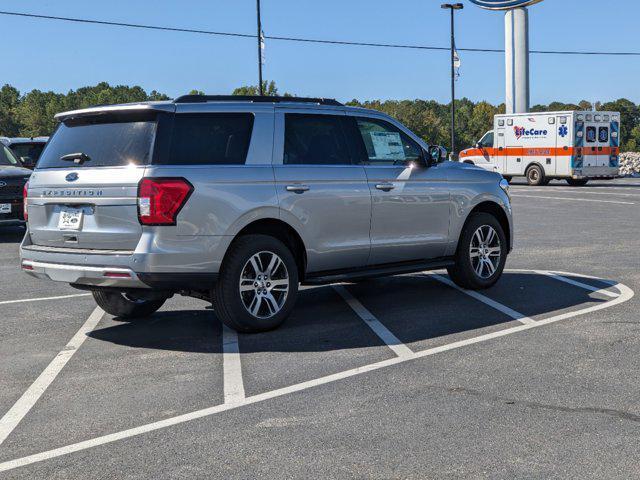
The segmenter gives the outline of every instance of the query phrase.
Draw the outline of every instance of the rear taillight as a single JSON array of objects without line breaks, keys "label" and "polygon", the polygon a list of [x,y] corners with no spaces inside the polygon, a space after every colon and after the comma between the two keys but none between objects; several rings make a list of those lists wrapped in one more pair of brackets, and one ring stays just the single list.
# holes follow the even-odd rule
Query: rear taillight
[{"label": "rear taillight", "polygon": [[26,222],[28,219],[27,207],[28,195],[28,188],[29,182],[26,182],[23,188],[23,217]]},{"label": "rear taillight", "polygon": [[138,215],[140,223],[144,225],[175,225],[177,216],[189,197],[193,190],[193,186],[184,178],[145,178],[140,181],[138,188]]}]

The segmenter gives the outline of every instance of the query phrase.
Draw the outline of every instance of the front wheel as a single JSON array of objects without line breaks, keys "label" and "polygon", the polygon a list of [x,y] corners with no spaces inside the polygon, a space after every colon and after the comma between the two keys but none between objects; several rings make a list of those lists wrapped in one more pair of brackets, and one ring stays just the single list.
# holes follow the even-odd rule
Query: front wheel
[{"label": "front wheel", "polygon": [[567,181],[567,183],[571,186],[585,186],[588,182],[590,180],[586,179],[577,179],[569,178],[565,180]]},{"label": "front wheel", "polygon": [[462,232],[455,257],[455,265],[448,268],[449,277],[460,287],[473,290],[484,289],[491,287],[497,282],[503,272],[508,250],[506,236],[500,223],[494,216],[487,213],[474,213],[468,220]]},{"label": "front wheel", "polygon": [[150,316],[165,304],[166,298],[162,297],[155,299],[145,299],[131,294],[113,291],[94,290],[92,293],[95,300],[99,307],[107,313],[116,317],[123,319],[144,318]]},{"label": "front wheel", "polygon": [[270,236],[257,234],[244,236],[235,241],[225,259],[217,282],[213,292],[214,309],[222,322],[229,327],[241,332],[254,333],[271,330],[282,324],[293,309],[298,289],[298,269],[292,252],[279,240]]}]

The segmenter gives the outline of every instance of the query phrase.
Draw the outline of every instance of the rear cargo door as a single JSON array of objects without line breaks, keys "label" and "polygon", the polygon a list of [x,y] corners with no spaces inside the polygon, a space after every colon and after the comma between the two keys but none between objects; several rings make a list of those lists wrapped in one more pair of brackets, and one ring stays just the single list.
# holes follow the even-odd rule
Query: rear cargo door
[{"label": "rear cargo door", "polygon": [[137,211],[137,186],[153,156],[157,129],[163,115],[153,111],[115,112],[68,119],[61,123],[42,154],[37,169],[30,181],[28,205],[30,237],[33,245],[46,247],[128,251],[135,249],[142,234]]}]

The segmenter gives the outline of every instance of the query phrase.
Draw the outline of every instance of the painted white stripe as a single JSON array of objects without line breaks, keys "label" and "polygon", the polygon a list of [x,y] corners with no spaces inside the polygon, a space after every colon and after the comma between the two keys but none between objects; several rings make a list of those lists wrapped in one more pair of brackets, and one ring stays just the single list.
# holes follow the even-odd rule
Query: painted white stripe
[{"label": "painted white stripe", "polygon": [[31,302],[44,301],[51,300],[66,299],[70,298],[90,296],[92,294],[89,293],[85,294],[73,294],[57,296],[45,297],[33,298],[23,299],[4,301],[0,301],[0,305]]},{"label": "painted white stripe", "polygon": [[87,338],[87,334],[94,329],[102,317],[104,313],[99,307],[96,307],[89,317],[67,344],[56,356],[39,376],[4,416],[0,420],[0,446],[16,427],[24,417],[31,409],[44,393],[64,367]]},{"label": "painted white stripe", "polygon": [[617,204],[632,205],[636,204],[632,202],[616,201],[610,200],[588,199],[573,197],[563,197],[547,196],[531,195],[513,194],[512,192],[511,197],[532,198],[541,199],[564,200],[585,202],[608,203]]},{"label": "painted white stripe", "polygon": [[611,307],[625,302],[634,297],[634,291],[621,283],[613,285],[621,292],[619,297],[610,301],[580,310],[559,315],[537,321],[532,324],[520,325],[491,333],[414,353],[414,357],[398,357],[319,378],[245,398],[242,402],[231,404],[224,404],[199,410],[126,430],[76,443],[62,447],[0,463],[0,472],[6,471],[110,443],[194,420],[237,408],[290,394],[384,368],[390,366],[476,344],[554,323],[559,321]]},{"label": "painted white stripe", "polygon": [[540,189],[528,188],[518,189],[515,191],[529,192],[552,193],[559,193],[563,194],[570,193],[596,195],[620,196],[629,197],[640,197],[640,194],[609,192],[597,191],[599,192],[591,191],[587,191],[582,188],[578,189],[572,188],[574,189],[567,188],[549,187],[551,188]]},{"label": "painted white stripe", "polygon": [[245,397],[245,393],[242,375],[241,360],[239,348],[238,335],[236,332],[223,324],[223,366],[224,388],[224,398],[225,404],[235,404],[244,401]]},{"label": "painted white stripe", "polygon": [[481,302],[491,307],[524,324],[533,324],[537,322],[523,314],[516,311],[476,291],[466,290],[460,287],[447,278],[431,272],[424,272],[425,274]]},{"label": "painted white stripe", "polygon": [[592,286],[557,274],[553,272],[547,271],[543,271],[539,270],[535,272],[541,274],[542,274],[563,282],[582,288],[586,290],[602,294],[609,297],[613,298],[617,298],[619,294],[605,289]]},{"label": "painted white stripe", "polygon": [[412,358],[415,353],[403,343],[389,330],[358,300],[342,285],[334,285],[333,287],[351,308],[373,331],[398,357],[405,358]]}]

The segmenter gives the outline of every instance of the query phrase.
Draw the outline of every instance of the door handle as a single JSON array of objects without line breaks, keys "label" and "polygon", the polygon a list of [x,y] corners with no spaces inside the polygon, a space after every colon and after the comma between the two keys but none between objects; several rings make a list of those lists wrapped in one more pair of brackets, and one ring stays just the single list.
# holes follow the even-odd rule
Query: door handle
[{"label": "door handle", "polygon": [[375,187],[376,189],[385,191],[389,191],[395,188],[395,185],[392,183],[382,183],[380,184],[376,184]]},{"label": "door handle", "polygon": [[294,185],[290,185],[286,186],[286,190],[289,192],[300,193],[302,193],[309,190],[311,188],[307,185],[300,184],[296,184]]}]

